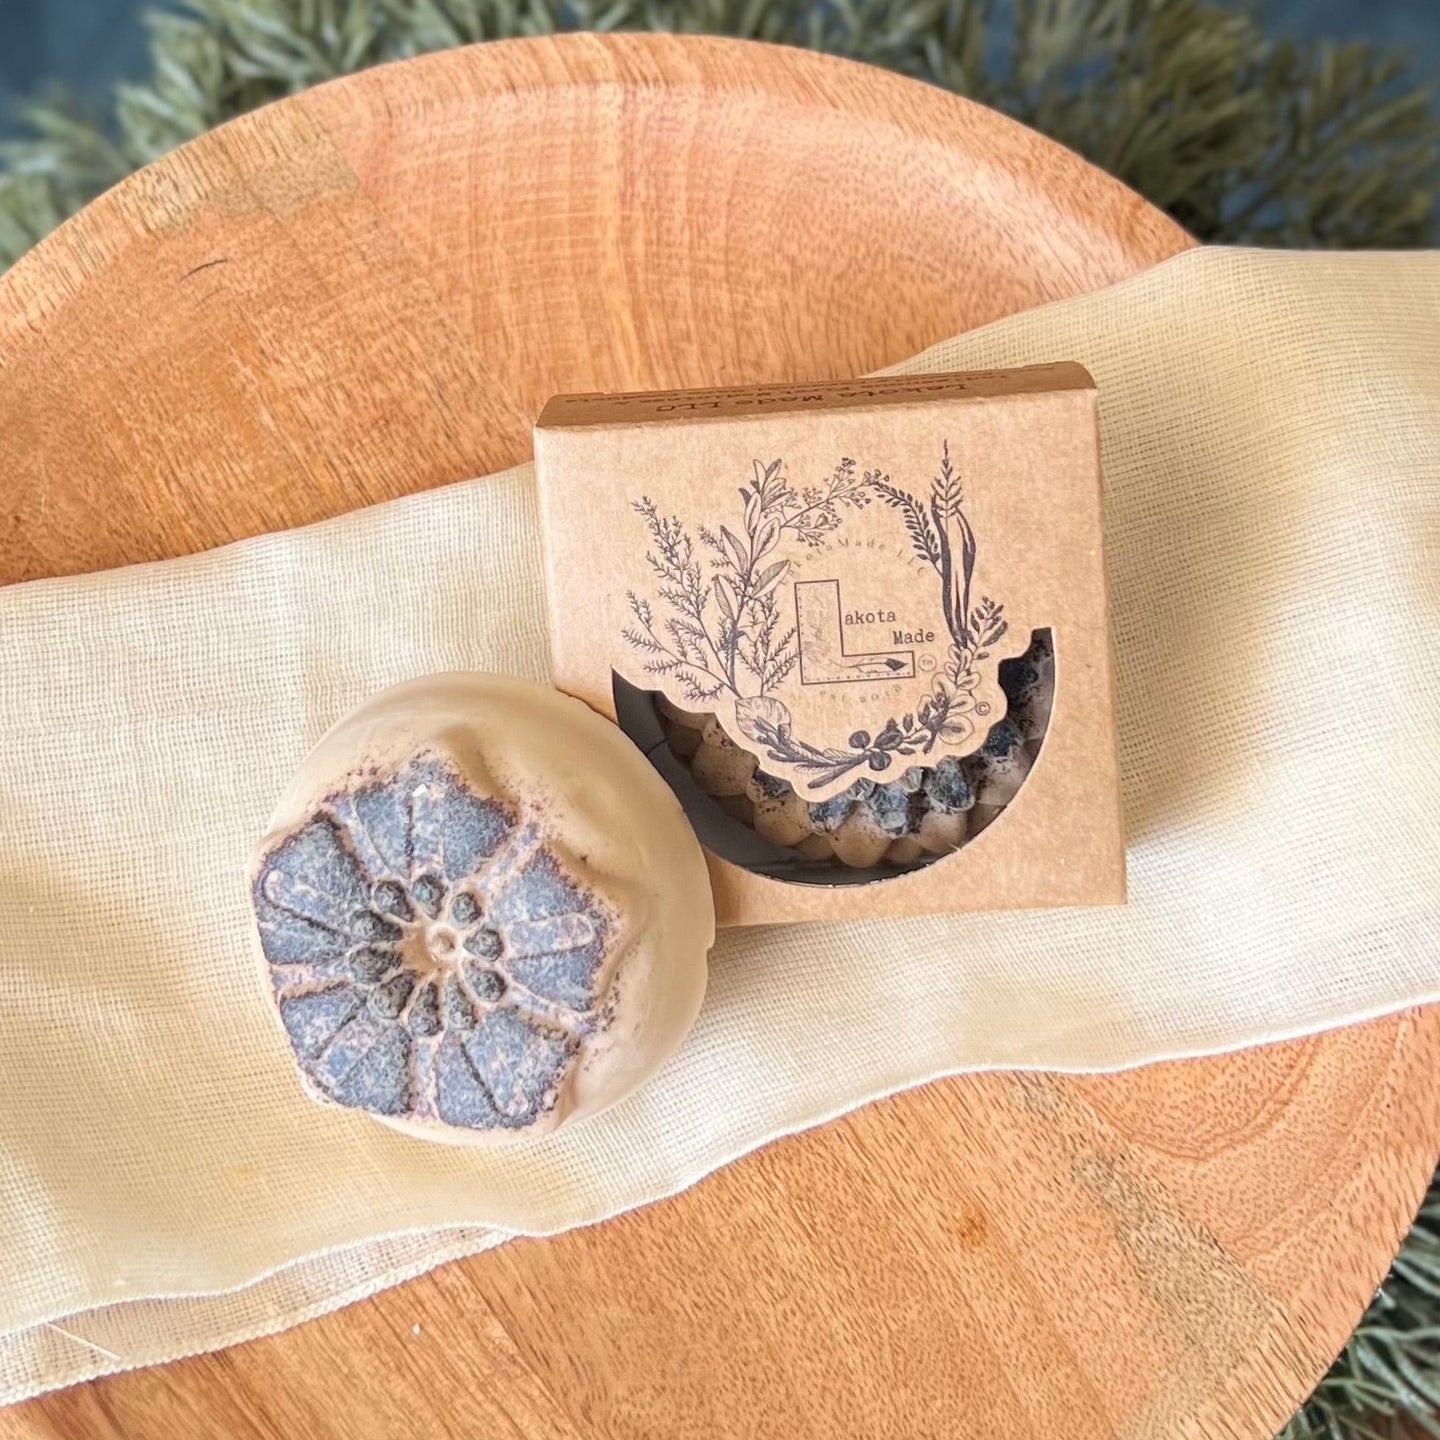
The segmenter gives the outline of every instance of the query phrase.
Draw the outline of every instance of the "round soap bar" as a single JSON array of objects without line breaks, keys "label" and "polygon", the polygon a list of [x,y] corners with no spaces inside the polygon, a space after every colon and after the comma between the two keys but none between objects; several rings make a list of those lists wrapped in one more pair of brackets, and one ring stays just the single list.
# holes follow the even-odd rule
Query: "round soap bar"
[{"label": "round soap bar", "polygon": [[715,916],[703,853],[668,786],[621,731],[572,698],[526,680],[471,673],[433,676],[389,689],[337,724],[313,749],[276,810],[253,867],[252,895],[267,983],[306,1088],[317,1099],[362,1110],[410,1134],[462,1144],[541,1134],[619,1101],[659,1069],[691,1027],[703,997]]},{"label": "round soap bar", "polygon": [[1007,701],[1005,714],[992,725],[980,749],[964,758],[943,757],[933,765],[912,767],[895,780],[879,784],[862,776],[838,794],[819,802],[806,801],[788,781],[769,774],[725,734],[716,716],[682,710],[663,696],[656,696],[657,716],[671,752],[687,766],[696,786],[733,814],[741,791],[750,808],[737,816],[773,845],[789,850],[811,870],[871,869],[881,865],[907,868],[958,850],[996,818],[1017,796],[1045,739],[1054,697],[1054,647],[1049,630],[1035,631],[1026,653],[999,663],[999,680]]}]

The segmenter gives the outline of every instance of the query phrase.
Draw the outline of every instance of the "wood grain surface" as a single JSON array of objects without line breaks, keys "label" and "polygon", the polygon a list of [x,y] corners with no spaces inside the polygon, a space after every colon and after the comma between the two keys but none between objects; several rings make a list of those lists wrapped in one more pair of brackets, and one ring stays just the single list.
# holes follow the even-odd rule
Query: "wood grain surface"
[{"label": "wood grain surface", "polygon": [[[716,40],[572,37],[461,50],[346,79],[225,126],[134,177],[67,225],[0,281],[0,583],[181,554],[507,465],[527,454],[532,416],[552,391],[848,375],[893,362],[937,339],[1021,308],[1112,282],[1185,247],[1186,236],[1121,186],[1025,129],[937,90],[840,61]],[[276,1337],[39,1399],[0,1413],[0,1440],[22,1437],[804,1437],[1267,1437],[1304,1396],[1359,1318],[1424,1190],[1440,1139],[1440,1014],[1429,1011],[1239,1055],[1100,1078],[988,1075],[930,1085],[761,1150],[669,1201],[557,1240],[515,1242]]]}]

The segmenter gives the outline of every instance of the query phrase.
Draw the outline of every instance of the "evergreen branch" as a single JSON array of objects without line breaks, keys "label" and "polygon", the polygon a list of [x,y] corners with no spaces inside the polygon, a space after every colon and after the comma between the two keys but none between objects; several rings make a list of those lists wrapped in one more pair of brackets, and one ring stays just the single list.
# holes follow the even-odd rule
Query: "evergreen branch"
[{"label": "evergreen branch", "polygon": [[1440,121],[1406,58],[1363,45],[1271,40],[1251,14],[1206,0],[856,0],[824,5],[809,0],[234,0],[179,0],[148,15],[149,76],[118,87],[99,115],[52,94],[21,110],[22,138],[0,145],[0,263],[5,263],[122,176],[238,113],[367,66],[481,40],[583,29],[649,29],[738,35],[847,55],[927,79],[1004,111],[1077,150],[1164,208],[1197,237],[1210,242],[1350,247],[1393,247],[1432,244],[1440,185]]}]

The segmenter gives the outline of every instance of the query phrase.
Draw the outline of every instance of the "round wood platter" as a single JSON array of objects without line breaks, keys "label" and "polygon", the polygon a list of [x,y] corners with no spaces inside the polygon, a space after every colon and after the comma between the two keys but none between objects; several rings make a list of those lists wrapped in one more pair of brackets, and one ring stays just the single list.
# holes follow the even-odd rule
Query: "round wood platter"
[{"label": "round wood platter", "polygon": [[[178,555],[506,466],[528,455],[532,417],[552,392],[852,375],[1009,312],[1119,280],[1191,243],[1174,225],[1116,182],[1020,126],[934,88],[834,59],[717,39],[571,36],[458,50],[341,80],[222,127],[130,179],[46,241],[0,281],[0,583]],[[580,1233],[508,1244],[278,1336],[50,1396],[0,1413],[0,1440],[16,1437],[741,1437],[1268,1437],[1303,1399],[1362,1313],[1425,1189],[1440,1138],[1440,1014],[1432,1010],[1237,1055],[1098,1078],[989,1074],[929,1085],[763,1149],[676,1197]]]}]

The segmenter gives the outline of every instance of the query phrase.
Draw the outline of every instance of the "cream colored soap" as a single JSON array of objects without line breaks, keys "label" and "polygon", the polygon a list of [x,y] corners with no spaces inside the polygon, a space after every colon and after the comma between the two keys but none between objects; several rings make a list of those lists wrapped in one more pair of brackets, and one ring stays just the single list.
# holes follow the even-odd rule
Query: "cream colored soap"
[{"label": "cream colored soap", "polygon": [[307,1091],[319,1100],[362,1110],[406,1133],[455,1144],[541,1135],[618,1102],[655,1073],[687,1034],[701,1005],[714,929],[713,904],[702,851],[669,788],[623,733],[582,704],[542,685],[507,677],[469,673],[432,676],[388,689],[336,725],[309,754],[274,814],[253,868],[252,895],[268,987]]},{"label": "cream colored soap", "polygon": [[1003,662],[998,672],[1007,712],[991,723],[980,748],[965,757],[942,756],[932,763],[914,766],[893,781],[878,784],[862,773],[847,790],[818,803],[805,799],[788,781],[768,772],[728,736],[715,715],[682,709],[660,694],[654,702],[670,752],[685,763],[695,784],[730,814],[773,845],[789,850],[809,867],[833,870],[910,867],[956,852],[1002,814],[1024,786],[1047,733],[1055,696],[1055,656],[1050,631],[1037,631],[1024,655]]},{"label": "cream colored soap", "polygon": [[879,825],[866,806],[856,806],[833,833],[833,846],[835,855],[844,866],[855,868],[869,868],[879,864],[884,857],[893,837]]},{"label": "cream colored soap", "polygon": [[753,755],[733,743],[714,718],[710,716],[702,733],[702,740],[691,761],[691,772],[698,785],[709,795],[719,798],[745,795],[750,777],[756,772],[757,762]]}]

